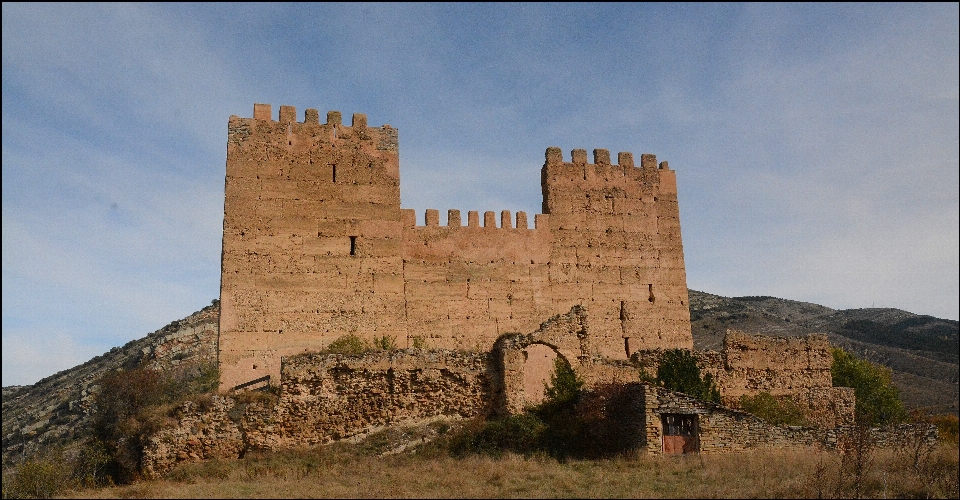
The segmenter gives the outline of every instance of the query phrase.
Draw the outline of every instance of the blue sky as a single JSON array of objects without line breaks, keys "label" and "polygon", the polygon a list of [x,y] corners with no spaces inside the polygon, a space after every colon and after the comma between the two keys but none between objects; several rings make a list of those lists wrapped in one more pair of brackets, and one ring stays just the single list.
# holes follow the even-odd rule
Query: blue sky
[{"label": "blue sky", "polygon": [[254,102],[307,108],[367,113],[370,125],[390,124],[400,130],[401,204],[422,214],[425,208],[540,212],[539,171],[546,147],[578,148],[655,154],[677,172],[688,287],[726,296],[770,295],[838,308],[889,307],[958,320],[958,155],[958,4],[705,4],[132,4],[3,4],[2,135],[2,384],[27,384],[80,363],[192,313],[218,298],[227,120],[230,115],[251,116]]}]

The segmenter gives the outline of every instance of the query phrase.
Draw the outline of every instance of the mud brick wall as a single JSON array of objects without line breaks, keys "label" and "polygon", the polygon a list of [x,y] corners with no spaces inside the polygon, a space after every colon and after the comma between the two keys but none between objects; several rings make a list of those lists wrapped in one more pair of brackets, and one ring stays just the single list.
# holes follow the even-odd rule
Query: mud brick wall
[{"label": "mud brick wall", "polygon": [[269,104],[255,104],[253,118],[230,117],[228,128],[222,264],[220,343],[221,388],[227,389],[267,375],[278,381],[281,357],[323,348],[347,332],[369,339],[388,335],[407,348],[420,336],[429,348],[488,350],[501,334],[534,331],[543,320],[578,305],[589,306],[594,317],[592,355],[624,360],[636,349],[692,347],[675,173],[652,155],[643,155],[636,166],[631,153],[620,153],[614,165],[607,150],[596,149],[589,164],[586,150],[575,148],[567,162],[558,148],[547,148],[542,172],[543,214],[467,211],[447,210],[447,224],[441,227],[439,210],[427,209],[420,227],[415,212],[400,208],[398,134],[391,126],[369,127],[365,115],[355,114],[349,127],[338,111],[330,111],[322,124],[316,109],[307,109],[301,122],[292,106],[282,106],[275,121]]},{"label": "mud brick wall", "polygon": [[[804,337],[780,337],[748,334],[738,331],[728,331],[725,337],[723,351],[693,351],[703,373],[710,373],[716,381],[723,403],[736,408],[742,395],[753,396],[761,392],[767,392],[775,396],[790,396],[803,412],[807,419],[824,428],[853,424],[855,399],[853,389],[832,387],[831,369],[832,359],[829,341],[825,335],[812,335]],[[630,359],[650,376],[655,376],[663,350],[645,350],[634,354]]]},{"label": "mud brick wall", "polygon": [[284,358],[281,396],[277,408],[280,439],[287,445],[321,444],[373,431],[384,426],[427,419],[441,415],[466,418],[491,412],[493,402],[499,399],[494,393],[499,386],[498,377],[487,353],[440,350],[407,349],[395,351],[372,352],[361,355],[309,354]]},{"label": "mud brick wall", "polygon": [[827,335],[812,335],[804,337],[780,337],[748,334],[737,331],[728,331],[724,339],[723,366],[707,365],[707,370],[714,374],[725,398],[736,400],[742,395],[764,391],[776,395],[804,392],[812,388],[832,387],[831,368],[833,360]]}]

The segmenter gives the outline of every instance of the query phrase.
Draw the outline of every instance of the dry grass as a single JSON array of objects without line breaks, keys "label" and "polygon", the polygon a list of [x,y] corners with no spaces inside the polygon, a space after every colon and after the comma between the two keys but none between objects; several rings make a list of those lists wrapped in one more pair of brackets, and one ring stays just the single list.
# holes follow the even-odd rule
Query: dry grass
[{"label": "dry grass", "polygon": [[958,447],[945,444],[936,449],[922,469],[911,467],[906,456],[891,451],[875,452],[859,489],[855,489],[839,455],[812,450],[776,451],[757,451],[720,455],[673,457],[642,456],[609,460],[560,462],[545,456],[524,457],[510,453],[498,459],[478,455],[459,459],[448,456],[442,448],[428,446],[416,453],[378,457],[360,444],[332,446],[259,455],[249,454],[244,459],[181,465],[164,480],[76,492],[76,496],[86,498],[346,497],[361,498],[423,497],[595,497],[674,498],[685,497],[780,498],[850,497],[858,490],[867,498],[914,497],[957,498]]}]

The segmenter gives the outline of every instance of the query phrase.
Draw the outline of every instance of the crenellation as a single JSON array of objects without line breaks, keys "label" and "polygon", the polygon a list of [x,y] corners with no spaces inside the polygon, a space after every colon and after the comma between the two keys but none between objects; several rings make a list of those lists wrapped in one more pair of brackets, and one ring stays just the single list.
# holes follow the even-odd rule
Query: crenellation
[{"label": "crenellation", "polygon": [[425,212],[425,226],[430,227],[435,227],[439,226],[439,211],[436,209],[427,209]]},{"label": "crenellation", "polygon": [[632,153],[628,152],[618,152],[618,165],[625,168],[629,167],[632,168],[634,167],[634,162]]},{"label": "crenellation", "polygon": [[342,125],[342,115],[340,111],[328,111],[326,121],[326,125],[331,126],[338,126]]},{"label": "crenellation", "polygon": [[484,222],[483,227],[488,229],[491,228],[496,228],[496,216],[495,212],[491,211],[484,211]]},{"label": "crenellation", "polygon": [[586,149],[575,149],[571,151],[571,160],[573,164],[583,165],[587,163],[587,153]]},{"label": "crenellation", "polygon": [[367,129],[367,115],[360,113],[354,113],[352,116],[352,121],[351,126],[356,129]]},{"label": "crenellation", "polygon": [[594,164],[599,165],[610,165],[611,159],[609,150],[605,149],[594,149],[593,152],[594,160]]},{"label": "crenellation", "polygon": [[500,227],[503,229],[509,229],[512,227],[511,214],[509,210],[503,210],[501,213],[501,223]]},{"label": "crenellation", "polygon": [[319,125],[319,111],[313,108],[309,108],[305,110],[305,116],[304,123],[308,124]]},{"label": "crenellation", "polygon": [[447,227],[456,228],[460,228],[462,224],[460,210],[454,209],[448,209]]},{"label": "crenellation", "polygon": [[528,229],[527,214],[522,211],[518,211],[516,215],[516,229]]},{"label": "crenellation", "polygon": [[559,147],[547,147],[545,154],[545,160],[546,164],[558,164],[563,162],[562,151]]},{"label": "crenellation", "polygon": [[468,211],[468,227],[475,228],[479,227],[479,215],[478,211]]},{"label": "crenellation", "polygon": [[656,169],[657,165],[656,155],[650,154],[641,154],[641,168],[646,169]]},{"label": "crenellation", "polygon": [[254,103],[254,119],[259,120],[268,121],[272,121],[272,108],[270,104]]},{"label": "crenellation", "polygon": [[293,106],[281,105],[279,115],[279,123],[291,123],[296,122],[296,108]]}]

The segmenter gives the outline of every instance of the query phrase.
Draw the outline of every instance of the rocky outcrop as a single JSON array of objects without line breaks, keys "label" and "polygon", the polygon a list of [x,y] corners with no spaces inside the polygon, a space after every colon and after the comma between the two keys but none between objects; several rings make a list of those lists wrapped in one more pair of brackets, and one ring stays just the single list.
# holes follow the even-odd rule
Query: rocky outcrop
[{"label": "rocky outcrop", "polygon": [[3,463],[6,464],[45,445],[70,442],[83,436],[88,426],[92,400],[97,388],[96,381],[109,370],[147,367],[165,371],[192,370],[204,364],[215,362],[219,315],[219,301],[214,301],[211,305],[179,321],[175,321],[143,338],[132,341],[121,347],[117,347],[81,365],[58,373],[29,386],[4,387],[2,407],[2,443]]}]

